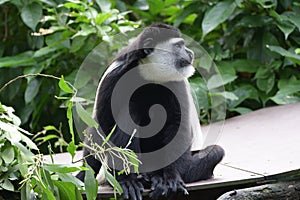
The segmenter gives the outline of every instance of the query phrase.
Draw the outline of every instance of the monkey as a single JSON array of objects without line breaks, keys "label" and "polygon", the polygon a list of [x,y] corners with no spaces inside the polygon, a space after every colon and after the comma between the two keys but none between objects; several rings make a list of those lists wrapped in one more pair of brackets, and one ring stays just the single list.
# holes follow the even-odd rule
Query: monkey
[{"label": "monkey", "polygon": [[[142,31],[133,42],[119,52],[108,67],[101,79],[97,89],[93,113],[93,117],[99,125],[98,131],[94,128],[89,128],[85,137],[100,145],[104,142],[98,134],[99,131],[106,136],[113,130],[109,140],[114,145],[118,147],[127,147],[135,152],[141,161],[139,168],[140,174],[134,173],[117,175],[117,179],[123,190],[123,199],[141,200],[143,191],[147,187],[151,188],[150,196],[153,200],[165,196],[169,196],[173,194],[188,194],[185,183],[208,179],[212,177],[215,166],[220,163],[225,154],[223,148],[217,145],[208,146],[197,152],[191,152],[191,144],[196,134],[201,134],[199,118],[191,94],[191,89],[187,79],[194,74],[195,70],[193,66],[194,56],[193,51],[187,48],[179,30],[172,26],[160,23],[154,23]],[[83,153],[86,162],[94,171],[96,177],[102,165],[100,161],[93,156],[91,150],[84,148]],[[85,174],[84,170],[76,176],[83,181]],[[85,143],[91,143],[86,138]]]}]

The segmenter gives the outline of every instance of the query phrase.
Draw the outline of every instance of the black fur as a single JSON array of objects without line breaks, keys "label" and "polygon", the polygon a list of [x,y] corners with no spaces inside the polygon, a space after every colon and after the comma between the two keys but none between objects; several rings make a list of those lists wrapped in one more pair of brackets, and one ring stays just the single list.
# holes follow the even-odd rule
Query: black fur
[{"label": "black fur", "polygon": [[[184,81],[175,81],[165,83],[165,86],[153,83],[142,86],[131,96],[129,107],[132,120],[139,126],[144,126],[150,123],[149,110],[152,105],[158,104],[163,106],[167,114],[166,122],[161,130],[154,136],[147,138],[140,138],[134,137],[129,148],[136,152],[137,154],[151,152],[160,149],[169,143],[177,134],[181,134],[182,142],[178,143],[178,148],[183,148],[184,152],[176,161],[161,169],[155,171],[142,174],[145,180],[147,180],[152,190],[150,196],[154,199],[176,193],[188,194],[184,184],[185,183],[206,179],[212,177],[214,168],[222,159],[224,155],[223,149],[216,145],[207,147],[203,150],[192,154],[188,145],[192,143],[191,122],[188,121],[188,116],[191,108],[187,97],[189,92],[187,89]],[[131,69],[139,65],[139,61],[152,53],[156,44],[175,37],[181,37],[179,30],[173,27],[163,24],[154,24],[143,31],[131,45],[124,49],[118,54],[113,62],[119,62],[122,64],[107,74],[97,92],[97,101],[94,108],[94,117],[101,127],[105,135],[109,134],[116,122],[112,115],[111,104],[111,100],[112,92],[119,79]],[[123,197],[126,199],[142,199],[142,193],[144,185],[135,173],[128,175],[122,175],[117,177],[124,191]],[[131,137],[123,131],[117,126],[110,139],[113,144],[121,147],[125,147]],[[84,156],[88,156],[86,162],[95,171],[95,175],[97,175],[102,164],[92,156],[89,156],[90,152],[85,147],[84,152]],[[89,129],[86,137],[92,136],[94,142],[100,144],[103,142],[94,129]],[[163,152],[156,162],[167,159],[173,152]],[[180,92],[180,97],[176,97],[166,86],[172,88]],[[183,123],[183,127],[184,133],[178,133],[180,122]],[[85,175],[82,171],[77,177],[83,180]],[[183,67],[188,64],[183,61],[179,61],[179,65]],[[120,119],[125,120],[129,116],[123,116],[120,110]],[[135,77],[138,79],[144,79],[137,73]],[[118,107],[121,111],[123,106],[122,101]],[[141,165],[149,165],[154,164],[145,162]],[[122,93],[117,97],[122,98]],[[154,117],[159,117],[154,113]],[[85,143],[90,143],[87,139]],[[143,134],[138,131],[137,134]]]}]

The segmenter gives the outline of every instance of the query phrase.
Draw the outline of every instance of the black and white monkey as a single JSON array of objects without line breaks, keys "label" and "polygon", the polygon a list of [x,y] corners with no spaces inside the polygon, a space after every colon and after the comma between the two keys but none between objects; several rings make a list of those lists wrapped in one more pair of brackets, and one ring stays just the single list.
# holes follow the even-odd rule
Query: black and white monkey
[{"label": "black and white monkey", "polygon": [[[110,65],[102,77],[97,90],[93,116],[99,125],[99,131],[107,135],[111,132],[112,128],[117,125],[110,139],[111,144],[121,147],[125,147],[131,141],[128,147],[134,151],[142,162],[139,168],[140,175],[134,173],[118,175],[117,179],[122,187],[124,199],[142,200],[142,191],[148,182],[151,189],[150,197],[154,199],[178,193],[188,194],[184,184],[200,180],[211,178],[215,167],[222,159],[225,151],[218,145],[209,146],[200,151],[191,152],[190,147],[195,134],[201,134],[199,121],[187,79],[196,71],[192,65],[194,58],[194,52],[187,48],[179,30],[171,26],[163,24],[153,24],[142,31],[135,40],[119,53]],[[102,164],[93,156],[88,156],[92,153],[85,147],[84,156],[87,164],[98,174]],[[88,129],[85,142],[90,144],[90,140],[101,145],[103,141],[95,129]],[[82,171],[77,177],[83,180],[85,175]]]}]

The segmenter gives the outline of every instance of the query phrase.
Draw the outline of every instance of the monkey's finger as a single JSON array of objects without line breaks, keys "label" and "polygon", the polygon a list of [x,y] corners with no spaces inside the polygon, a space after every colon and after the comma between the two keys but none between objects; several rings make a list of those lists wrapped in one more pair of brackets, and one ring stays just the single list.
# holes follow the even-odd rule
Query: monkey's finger
[{"label": "monkey's finger", "polygon": [[141,182],[137,182],[137,184],[141,192],[144,192],[144,187],[142,183]]},{"label": "monkey's finger", "polygon": [[162,187],[162,191],[161,195],[163,196],[167,196],[169,191],[169,189],[168,185],[164,184]]},{"label": "monkey's finger", "polygon": [[159,198],[159,196],[161,196],[163,191],[161,186],[157,187],[155,187],[153,191],[149,193],[150,198],[155,200]]},{"label": "monkey's finger", "polygon": [[157,187],[159,186],[157,185],[162,185],[163,180],[162,179],[161,177],[153,177],[152,179],[151,177],[151,182],[152,182],[151,186],[151,190],[153,190]]},{"label": "monkey's finger", "polygon": [[177,182],[176,184],[173,180],[169,180],[168,182],[169,188],[170,188],[172,192],[176,192],[177,190]]},{"label": "monkey's finger", "polygon": [[129,199],[128,189],[126,185],[125,184],[121,184],[121,186],[123,190],[123,194],[122,195],[124,199]]},{"label": "monkey's finger", "polygon": [[132,182],[126,182],[126,186],[128,187],[128,191],[130,199],[133,200],[137,200],[137,197],[135,189],[131,183]]},{"label": "monkey's finger", "polygon": [[189,195],[188,191],[187,190],[184,185],[180,184],[178,186],[178,190],[183,192],[184,195]]},{"label": "monkey's finger", "polygon": [[133,187],[134,187],[137,199],[139,200],[143,200],[142,199],[143,186],[141,187],[138,183],[140,182],[131,181],[133,182],[131,182]]}]

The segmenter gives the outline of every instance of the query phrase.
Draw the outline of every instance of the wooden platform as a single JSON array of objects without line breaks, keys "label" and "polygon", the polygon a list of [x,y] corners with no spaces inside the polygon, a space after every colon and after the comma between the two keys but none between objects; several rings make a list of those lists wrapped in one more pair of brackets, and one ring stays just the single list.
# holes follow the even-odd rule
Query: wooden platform
[{"label": "wooden platform", "polygon": [[[214,143],[220,145],[225,149],[226,155],[222,163],[216,167],[214,179],[187,184],[190,196],[183,199],[199,199],[192,196],[193,192],[197,192],[213,190],[224,188],[230,189],[243,187],[243,185],[258,185],[275,181],[289,175],[295,174],[300,172],[300,161],[299,157],[300,149],[300,103],[273,107],[263,109],[247,114],[226,120],[225,123],[216,123],[202,128],[203,133],[209,138],[206,144]],[[66,163],[71,162],[69,155],[65,154],[58,154],[54,157],[57,163]],[[99,198],[112,197],[112,188],[99,188]],[[193,149],[197,149],[197,144],[195,144]],[[80,151],[77,156],[80,157]]]}]

